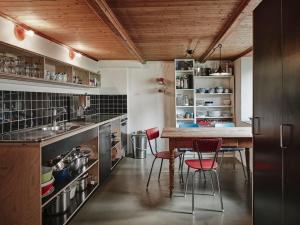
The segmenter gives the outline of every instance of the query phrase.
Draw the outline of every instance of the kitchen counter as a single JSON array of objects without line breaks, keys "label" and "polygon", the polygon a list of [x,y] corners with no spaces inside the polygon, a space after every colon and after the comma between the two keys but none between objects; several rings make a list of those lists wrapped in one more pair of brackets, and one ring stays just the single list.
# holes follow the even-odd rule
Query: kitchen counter
[{"label": "kitchen counter", "polygon": [[50,144],[54,142],[74,135],[88,130],[120,118],[124,117],[126,114],[117,115],[115,114],[97,114],[99,115],[87,116],[83,119],[77,120],[72,121],[65,124],[65,129],[55,131],[47,130],[42,129],[50,126],[44,126],[31,129],[27,129],[20,131],[4,134],[0,136],[0,143],[11,142],[9,143],[16,142],[42,142],[42,146]]}]

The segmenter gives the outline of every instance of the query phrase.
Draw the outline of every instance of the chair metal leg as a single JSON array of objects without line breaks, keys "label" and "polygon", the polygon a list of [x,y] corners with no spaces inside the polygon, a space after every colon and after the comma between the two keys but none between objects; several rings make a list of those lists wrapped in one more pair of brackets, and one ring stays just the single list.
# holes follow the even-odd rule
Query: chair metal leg
[{"label": "chair metal leg", "polygon": [[154,164],[157,158],[155,157],[152,163],[151,169],[149,175],[148,179],[147,184],[146,190],[148,190],[148,188],[151,177]]},{"label": "chair metal leg", "polygon": [[222,167],[223,163],[224,156],[224,152],[223,150],[221,160],[219,168],[219,173],[221,174]]},{"label": "chair metal leg", "polygon": [[215,192],[214,183],[212,171],[210,171],[211,182],[212,192],[213,192],[212,195],[215,195]]},{"label": "chair metal leg", "polygon": [[181,174],[181,180],[183,184],[183,168],[185,156],[185,151],[182,156],[181,170],[180,172]]},{"label": "chair metal leg", "polygon": [[218,172],[215,170],[213,170],[216,176],[218,188],[219,194],[220,199],[221,211],[224,212],[223,199],[222,201],[221,186],[220,185]]},{"label": "chair metal leg", "polygon": [[163,159],[161,159],[160,169],[159,172],[158,181],[160,181],[160,177],[163,163]]},{"label": "chair metal leg", "polygon": [[188,167],[187,172],[186,179],[185,188],[185,192],[184,197],[186,198],[187,191],[188,187],[188,179],[189,175],[190,167]]},{"label": "chair metal leg", "polygon": [[239,153],[242,165],[244,175],[245,179],[246,180],[247,180],[247,176],[245,168],[243,161],[243,156],[242,158],[241,150],[238,151]]},{"label": "chair metal leg", "polygon": [[195,173],[198,171],[194,171],[196,172],[192,173],[192,214],[194,214],[194,181]]},{"label": "chair metal leg", "polygon": [[182,158],[180,154],[179,157],[179,164],[178,171],[180,171],[182,162]]}]

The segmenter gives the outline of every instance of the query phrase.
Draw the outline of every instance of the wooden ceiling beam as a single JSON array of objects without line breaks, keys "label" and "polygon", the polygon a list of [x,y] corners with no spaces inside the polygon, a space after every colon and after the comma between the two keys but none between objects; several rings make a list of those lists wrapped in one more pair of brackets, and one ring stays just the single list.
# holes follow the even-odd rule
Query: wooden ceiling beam
[{"label": "wooden ceiling beam", "polygon": [[225,24],[216,36],[205,52],[201,55],[199,59],[201,62],[206,61],[211,52],[218,44],[223,42],[229,35],[234,29],[234,28],[238,26],[241,20],[245,17],[247,13],[246,12],[250,10],[252,10],[262,1],[260,0],[242,0],[242,1],[233,14],[227,21]]},{"label": "wooden ceiling beam", "polygon": [[121,41],[126,48],[142,63],[146,63],[141,53],[134,43],[125,29],[118,20],[117,18],[106,2],[105,0],[86,0],[86,1],[88,5],[99,19],[103,21],[116,35]]},{"label": "wooden ceiling beam", "polygon": [[250,47],[248,48],[239,54],[233,57],[232,56],[232,61],[234,61],[248,54],[253,51],[253,47]]}]

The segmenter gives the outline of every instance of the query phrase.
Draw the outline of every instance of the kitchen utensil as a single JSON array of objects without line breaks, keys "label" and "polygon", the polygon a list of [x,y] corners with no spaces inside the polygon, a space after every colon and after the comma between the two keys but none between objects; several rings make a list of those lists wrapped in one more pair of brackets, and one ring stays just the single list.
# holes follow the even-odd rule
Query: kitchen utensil
[{"label": "kitchen utensil", "polygon": [[183,98],[183,104],[186,106],[190,105],[189,104],[189,99],[188,95],[184,95]]},{"label": "kitchen utensil", "polygon": [[224,99],[226,100],[223,100],[224,105],[230,105],[231,104],[231,100]]},{"label": "kitchen utensil", "polygon": [[51,180],[52,176],[53,169],[51,168],[53,167],[44,167],[43,165],[42,169],[42,173],[41,180],[42,183],[45,183]]},{"label": "kitchen utensil", "polygon": [[215,88],[210,88],[209,91],[209,93],[215,93]]},{"label": "kitchen utensil", "polygon": [[61,170],[53,172],[53,174],[57,182],[62,182],[69,178],[70,178],[70,171],[68,166],[66,167]]},{"label": "kitchen utensil", "polygon": [[73,182],[70,186],[70,199],[73,199],[75,196],[76,195],[77,181]]},{"label": "kitchen utensil", "polygon": [[54,178],[53,176],[52,179],[49,181],[45,183],[41,184],[42,194],[43,195],[48,192],[52,187],[53,189],[53,184],[55,179]]},{"label": "kitchen utensil", "polygon": [[212,106],[213,105],[213,101],[205,101],[204,105],[207,106]]},{"label": "kitchen utensil", "polygon": [[65,212],[69,209],[70,205],[70,188],[67,188],[61,192],[56,198],[49,203],[49,205],[45,210],[46,214],[50,215],[54,215],[61,214]]},{"label": "kitchen utensil", "polygon": [[230,89],[226,88],[224,89],[224,93],[230,93]]},{"label": "kitchen utensil", "polygon": [[218,110],[213,110],[215,111],[209,111],[208,113],[210,117],[220,117],[222,114],[222,112]]},{"label": "kitchen utensil", "polygon": [[77,192],[81,192],[85,190],[87,188],[88,182],[88,173],[85,173],[84,175],[77,180],[77,186],[76,190]]},{"label": "kitchen utensil", "polygon": [[223,93],[224,92],[224,88],[222,87],[216,87],[216,92],[219,93]]},{"label": "kitchen utensil", "polygon": [[224,117],[231,117],[231,112],[223,112],[222,115]]},{"label": "kitchen utensil", "polygon": [[56,188],[52,185],[50,189],[49,187],[49,190],[44,193],[42,193],[42,198],[46,197],[53,193],[53,192],[55,189]]}]

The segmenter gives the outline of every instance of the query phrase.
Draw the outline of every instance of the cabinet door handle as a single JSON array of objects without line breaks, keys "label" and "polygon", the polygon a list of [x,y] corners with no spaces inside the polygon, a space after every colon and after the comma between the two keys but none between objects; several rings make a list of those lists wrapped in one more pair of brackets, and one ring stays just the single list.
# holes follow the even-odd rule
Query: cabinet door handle
[{"label": "cabinet door handle", "polygon": [[[289,148],[288,147],[287,143],[291,140],[290,139],[292,130],[292,126],[291,124],[283,123],[280,126],[280,148],[283,149]],[[284,127],[289,128],[289,133],[288,137],[289,141],[285,141],[284,128],[286,128]]]},{"label": "cabinet door handle", "polygon": [[260,135],[260,117],[255,116],[254,118],[253,116],[253,122],[252,120],[253,124],[253,134],[256,135]]}]

